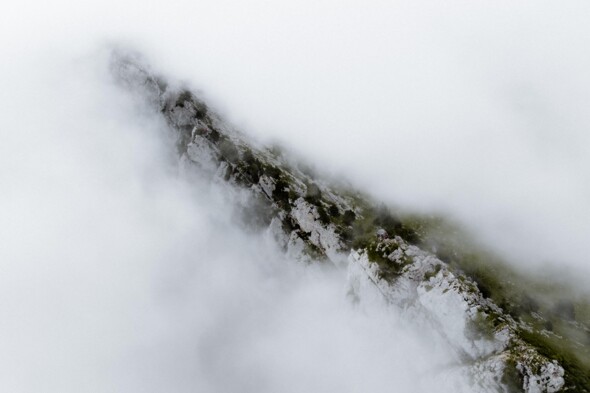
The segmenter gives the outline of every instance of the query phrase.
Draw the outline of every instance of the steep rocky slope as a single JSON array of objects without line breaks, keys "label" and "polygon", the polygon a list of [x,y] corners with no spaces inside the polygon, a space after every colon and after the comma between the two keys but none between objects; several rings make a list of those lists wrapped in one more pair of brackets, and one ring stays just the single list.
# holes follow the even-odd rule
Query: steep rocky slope
[{"label": "steep rocky slope", "polygon": [[[113,56],[112,71],[118,82],[144,99],[153,110],[159,112],[175,135],[182,166],[218,181],[223,181],[249,192],[250,198],[244,205],[244,220],[248,225],[269,231],[287,254],[293,258],[304,262],[330,261],[338,265],[347,266],[352,298],[359,297],[365,287],[372,287],[388,302],[440,333],[455,349],[458,357],[470,365],[468,373],[477,391],[523,391],[528,392],[589,391],[588,372],[576,359],[562,358],[539,340],[539,330],[532,324],[516,318],[494,302],[493,296],[481,292],[482,282],[477,274],[470,275],[454,262],[448,247],[429,245],[424,239],[424,221],[404,220],[362,194],[320,179],[273,148],[259,146],[225,122],[190,90],[172,85],[154,73],[134,55],[117,53]],[[435,250],[445,250],[445,256]]]}]

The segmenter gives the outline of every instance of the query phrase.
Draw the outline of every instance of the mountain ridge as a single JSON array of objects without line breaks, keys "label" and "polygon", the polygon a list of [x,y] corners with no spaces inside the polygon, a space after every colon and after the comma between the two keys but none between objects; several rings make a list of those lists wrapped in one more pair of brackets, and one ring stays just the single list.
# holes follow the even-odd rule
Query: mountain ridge
[{"label": "mountain ridge", "polygon": [[[330,186],[329,182],[316,178],[289,164],[275,149],[258,146],[226,122],[192,91],[181,86],[174,86],[153,72],[137,54],[114,52],[111,69],[117,81],[146,100],[152,109],[160,113],[176,136],[181,165],[196,168],[204,175],[250,191],[256,206],[249,206],[249,223],[267,229],[288,256],[306,262],[321,260],[347,266],[351,291],[358,295],[367,285],[376,288],[386,300],[409,314],[418,315],[451,342],[459,355],[473,363],[469,375],[482,391],[511,391],[515,388],[527,392],[588,391],[590,382],[584,380],[584,372],[554,356],[541,345],[534,345],[533,328],[520,320],[516,320],[491,299],[482,293],[481,284],[432,252],[422,249],[414,244],[424,237],[419,225],[409,225],[384,207],[374,203],[358,192],[341,192]],[[386,236],[377,236],[379,228],[386,232]]]}]

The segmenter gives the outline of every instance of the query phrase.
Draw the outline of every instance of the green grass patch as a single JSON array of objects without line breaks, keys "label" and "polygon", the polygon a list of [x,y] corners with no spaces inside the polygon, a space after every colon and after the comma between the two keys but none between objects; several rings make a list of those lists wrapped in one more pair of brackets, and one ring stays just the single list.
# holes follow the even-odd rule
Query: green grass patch
[{"label": "green grass patch", "polygon": [[539,353],[550,359],[557,360],[566,371],[564,378],[565,382],[564,390],[569,390],[575,392],[586,393],[590,393],[590,368],[581,362],[562,340],[555,338],[545,336],[536,332],[529,332],[523,329],[519,335],[528,343],[535,347]]}]

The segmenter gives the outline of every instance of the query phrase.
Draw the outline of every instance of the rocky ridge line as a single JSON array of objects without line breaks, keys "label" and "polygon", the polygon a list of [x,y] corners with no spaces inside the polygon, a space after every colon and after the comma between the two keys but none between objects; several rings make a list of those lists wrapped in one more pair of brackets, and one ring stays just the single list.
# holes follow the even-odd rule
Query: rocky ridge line
[{"label": "rocky ridge line", "polygon": [[391,303],[405,312],[421,318],[439,331],[451,343],[461,357],[473,363],[472,377],[482,391],[510,390],[509,386],[516,379],[524,392],[557,392],[566,386],[563,367],[554,359],[547,358],[520,336],[527,326],[515,320],[490,300],[485,298],[471,279],[452,269],[433,254],[419,248],[408,241],[415,235],[400,225],[396,230],[400,235],[379,239],[374,236],[378,227],[373,220],[361,225],[378,208],[358,194],[338,190],[306,173],[272,149],[258,146],[225,122],[191,91],[177,86],[171,86],[142,63],[137,56],[117,53],[112,63],[112,71],[117,81],[146,100],[153,109],[161,113],[169,126],[177,135],[177,146],[183,165],[194,167],[207,176],[250,190],[251,196],[260,203],[263,219],[256,224],[269,229],[288,255],[304,261],[329,260],[337,264],[347,263],[351,288],[357,294],[363,286],[374,286]]}]

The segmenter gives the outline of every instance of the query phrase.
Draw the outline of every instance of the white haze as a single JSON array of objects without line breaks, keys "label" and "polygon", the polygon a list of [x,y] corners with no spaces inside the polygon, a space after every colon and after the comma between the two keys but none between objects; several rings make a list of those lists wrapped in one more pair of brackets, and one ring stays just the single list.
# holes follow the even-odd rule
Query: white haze
[{"label": "white haze", "polygon": [[589,7],[586,2],[474,2],[230,1],[140,1],[37,2],[28,0],[0,4],[0,262],[0,313],[0,386],[3,391],[36,392],[124,391],[128,392],[333,391],[470,391],[455,375],[460,372],[450,351],[438,340],[380,304],[353,309],[345,295],[345,279],[341,273],[297,267],[283,260],[263,236],[247,235],[235,226],[216,189],[183,180],[175,168],[174,153],[159,121],[140,110],[103,75],[100,48],[114,42],[128,44],[145,52],[158,68],[200,87],[215,105],[246,130],[263,138],[278,139],[327,171],[342,175],[384,200],[423,210],[443,210],[461,219],[490,244],[525,268],[556,260],[583,285],[589,269],[585,242],[590,236],[590,144],[588,104],[590,100]]},{"label": "white haze", "polygon": [[26,1],[3,4],[0,28],[7,59],[40,49],[56,56],[81,53],[104,43],[128,44],[145,52],[157,67],[202,89],[212,102],[245,130],[271,140],[279,140],[328,172],[343,175],[382,200],[422,211],[442,211],[464,222],[474,234],[522,268],[537,272],[547,265],[562,275],[577,277],[581,288],[590,272],[585,243],[590,236],[590,116],[586,108],[590,102],[589,4],[584,1],[497,1],[493,2],[443,1],[245,1],[92,1],[81,3],[60,1],[43,4]]},{"label": "white haze", "polygon": [[74,61],[40,55],[37,62],[16,61],[2,68],[7,96],[2,101],[0,159],[1,273],[0,278],[0,390],[10,392],[361,392],[426,392],[471,392],[464,365],[438,334],[401,317],[398,311],[373,296],[355,305],[347,295],[346,272],[331,267],[299,264],[284,258],[269,234],[246,232],[234,218],[232,207],[243,197],[223,185],[210,183],[179,169],[173,139],[157,113],[150,113],[125,92],[113,85],[107,72],[108,52],[99,52]]}]

